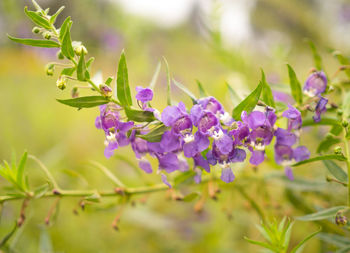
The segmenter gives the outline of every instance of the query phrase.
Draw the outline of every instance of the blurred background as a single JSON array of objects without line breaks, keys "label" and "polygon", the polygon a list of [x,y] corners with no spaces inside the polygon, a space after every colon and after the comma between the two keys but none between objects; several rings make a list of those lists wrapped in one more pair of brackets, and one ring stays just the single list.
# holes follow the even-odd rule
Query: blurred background
[{"label": "blurred background", "polygon": [[[287,62],[293,66],[302,84],[313,66],[311,53],[305,38],[312,39],[321,54],[328,73],[334,73],[339,65],[330,52],[335,49],[349,55],[350,1],[298,0],[281,1],[277,0],[76,0],[36,0],[45,8],[50,8],[50,13],[54,13],[62,5],[67,6],[57,20],[59,26],[68,15],[73,19],[72,39],[82,41],[89,51],[89,55],[96,58],[92,69],[94,73],[102,72],[104,79],[115,74],[121,50],[125,49],[133,95],[137,84],[146,87],[151,80],[157,65],[163,56],[167,58],[172,76],[197,94],[196,78],[202,83],[208,93],[220,99],[229,112],[233,107],[225,82],[229,83],[242,98],[258,84],[262,67],[270,84],[288,88]],[[234,186],[244,187],[270,216],[298,215],[305,211],[301,202],[292,202],[290,198],[313,199],[314,194],[326,194],[324,188],[326,169],[316,168],[295,173],[314,180],[316,189],[297,188],[297,196],[292,196],[288,185],[266,179],[264,175],[274,169],[267,162],[257,171],[247,165],[232,185],[218,185],[222,190],[217,201],[207,198],[201,213],[194,212],[196,202],[186,203],[174,201],[164,192],[133,198],[134,206],[126,206],[119,225],[121,231],[113,231],[111,224],[119,209],[118,199],[111,198],[101,203],[87,206],[84,212],[78,207],[79,199],[64,199],[60,201],[59,211],[51,225],[47,226],[43,222],[55,199],[32,201],[29,205],[26,222],[10,242],[10,248],[15,252],[224,252],[257,252],[258,248],[243,241],[244,236],[260,239],[254,224],[260,222],[249,202]],[[103,155],[103,133],[95,129],[94,121],[99,112],[97,108],[78,111],[57,103],[55,98],[70,98],[69,88],[62,92],[55,85],[57,74],[51,77],[45,75],[44,64],[56,60],[56,50],[40,49],[17,45],[7,40],[6,33],[19,37],[33,37],[31,22],[24,16],[23,9],[25,5],[32,7],[29,0],[0,0],[0,158],[10,160],[14,150],[19,158],[24,149],[41,159],[57,179],[61,187],[69,189],[110,189],[113,185],[95,168],[88,164],[91,159],[106,165],[130,187],[160,182],[160,175],[146,175],[137,168],[137,163],[128,147],[118,150],[118,156],[107,160]],[[0,225],[0,236],[5,235],[18,217],[21,203],[16,201],[3,205]],[[166,77],[164,63],[156,86],[155,105],[161,111],[166,105]],[[36,163],[29,161],[27,168],[31,185],[36,186],[46,182]],[[312,153],[325,132],[321,130],[303,134],[302,143],[308,143]],[[297,221],[292,239],[292,245],[316,228]],[[307,246],[306,252],[326,252],[327,248],[317,239]],[[172,94],[175,101],[191,102],[178,90],[173,87]],[[193,186],[192,191],[205,191],[207,185]],[[342,198],[343,190],[334,185],[332,192],[339,192],[338,199]],[[5,193],[7,183],[0,178],[0,185]],[[312,200],[312,206],[328,204]],[[240,180],[240,176],[254,179]],[[327,201],[337,202],[338,198]]]}]

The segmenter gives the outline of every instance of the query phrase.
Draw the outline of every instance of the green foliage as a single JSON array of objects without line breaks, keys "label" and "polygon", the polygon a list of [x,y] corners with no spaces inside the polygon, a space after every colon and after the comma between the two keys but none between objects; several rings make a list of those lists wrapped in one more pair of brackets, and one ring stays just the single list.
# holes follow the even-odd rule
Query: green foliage
[{"label": "green foliage", "polygon": [[315,66],[317,70],[322,70],[323,68],[322,63],[322,59],[318,51],[317,50],[315,44],[310,40],[308,39],[306,40],[310,47],[312,53]]},{"label": "green foliage", "polygon": [[50,23],[53,24],[55,23],[57,18],[62,11],[64,10],[65,6],[61,6],[57,11],[57,12],[50,17]]},{"label": "green foliage", "polygon": [[185,198],[181,199],[185,202],[191,202],[198,198],[199,196],[200,198],[200,193],[196,192],[193,192],[183,197]]},{"label": "green foliage", "polygon": [[132,101],[129,84],[128,77],[128,72],[127,68],[125,55],[124,51],[122,51],[118,67],[118,70],[116,83],[117,87],[116,88],[117,92],[117,96],[120,102],[123,106],[130,106],[132,105]]},{"label": "green foliage", "polygon": [[44,17],[40,14],[38,12],[30,11],[29,11],[26,6],[24,10],[25,13],[33,22],[34,23],[40,27],[50,30],[51,28],[51,22]]},{"label": "green foliage", "polygon": [[173,79],[173,81],[174,85],[184,92],[185,94],[189,96],[193,103],[194,104],[198,103],[197,102],[197,99],[195,95],[188,89],[182,84]]},{"label": "green foliage", "polygon": [[106,97],[100,96],[84,96],[86,97],[81,97],[70,99],[63,100],[61,99],[57,99],[57,101],[63,104],[73,107],[81,109],[82,108],[89,108],[94,107],[108,103],[109,101]]},{"label": "green foliage", "polygon": [[155,120],[157,119],[154,116],[153,112],[149,111],[134,110],[134,109],[129,108],[125,108],[125,113],[129,120],[139,122],[151,122]]},{"label": "green foliage", "polygon": [[87,81],[89,78],[89,72],[87,70],[85,60],[84,53],[82,53],[79,59],[78,65],[77,68],[77,79],[80,81]]},{"label": "green foliage", "polygon": [[[161,62],[159,61],[156,67],[156,69],[154,73],[151,81],[149,86],[150,88],[150,89],[154,90],[154,88],[158,79],[159,74],[161,69]],[[167,77],[168,79],[170,78],[168,77]]]},{"label": "green foliage", "polygon": [[323,164],[327,167],[328,171],[338,180],[341,182],[346,183],[348,182],[348,176],[346,172],[340,167],[337,164],[330,160],[322,160]]},{"label": "green foliage", "polygon": [[139,137],[146,140],[150,142],[158,142],[162,139],[163,133],[169,129],[168,127],[162,124],[161,125],[157,127],[148,133],[149,134],[144,135],[140,135]]},{"label": "green foliage", "polygon": [[302,126],[304,127],[308,126],[323,125],[328,125],[332,126],[341,127],[341,123],[338,119],[332,118],[322,117],[320,121],[318,122],[316,122],[312,119],[307,119],[303,120]]},{"label": "green foliage", "polygon": [[166,70],[167,84],[167,105],[171,105],[172,104],[171,97],[171,78],[170,74],[169,67],[168,63],[165,57],[163,57],[163,59],[165,63]]},{"label": "green foliage", "polygon": [[349,207],[343,206],[336,206],[330,208],[324,209],[315,213],[310,214],[303,216],[296,217],[295,219],[303,221],[314,221],[327,219],[331,218],[335,218],[337,212],[341,210],[347,209]]},{"label": "green foliage", "polygon": [[346,157],[345,157],[342,155],[322,155],[324,156],[319,156],[315,157],[305,160],[299,162],[292,165],[294,167],[309,163],[317,161],[327,160],[331,160],[346,161]]},{"label": "green foliage", "polygon": [[232,102],[232,103],[234,106],[238,104],[240,104],[238,103],[242,100],[241,99],[236,92],[232,87],[231,85],[226,82],[227,83],[225,83],[229,91]]},{"label": "green foliage", "polygon": [[261,81],[259,84],[253,92],[248,96],[239,104],[233,109],[232,113],[232,117],[236,120],[241,120],[241,115],[243,111],[247,111],[245,112],[249,113],[254,109],[258,102],[264,85]]},{"label": "green foliage", "polygon": [[295,73],[292,67],[288,64],[287,65],[288,70],[291,92],[291,93],[293,97],[298,104],[301,104],[303,99],[301,85],[298,79],[297,78]]},{"label": "green foliage", "polygon": [[262,92],[262,99],[265,103],[267,105],[272,107],[276,107],[273,96],[272,91],[268,83],[267,83],[264,71],[261,69],[261,82],[263,87]]},{"label": "green foliage", "polygon": [[13,41],[18,43],[35,47],[53,48],[59,48],[60,46],[60,44],[54,41],[46,40],[28,39],[16,38],[9,35],[7,35],[9,39]]},{"label": "green foliage", "polygon": [[73,59],[74,55],[74,52],[72,44],[70,32],[72,24],[71,18],[69,17],[67,17],[63,23],[60,29],[59,38],[62,44],[61,47],[61,53],[69,59]]},{"label": "green foliage", "polygon": [[206,97],[208,96],[203,86],[199,80],[196,80],[196,83],[199,91],[200,97],[201,98]]},{"label": "green foliage", "polygon": [[327,135],[325,139],[322,141],[320,143],[317,149],[317,153],[322,154],[320,153],[327,152],[330,148],[330,147],[341,142],[342,141],[338,138],[336,138],[331,135]]}]

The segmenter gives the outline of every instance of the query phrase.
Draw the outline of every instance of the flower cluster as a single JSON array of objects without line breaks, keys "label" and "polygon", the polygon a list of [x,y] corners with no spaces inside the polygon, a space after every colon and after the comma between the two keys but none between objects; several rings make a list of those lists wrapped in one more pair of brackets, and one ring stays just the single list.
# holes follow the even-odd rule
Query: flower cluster
[{"label": "flower cluster", "polygon": [[[288,123],[286,129],[276,126],[278,118],[274,108],[265,105],[262,110],[255,110],[249,113],[242,111],[241,120],[234,120],[218,100],[213,97],[199,98],[190,109],[186,109],[185,105],[182,101],[175,105],[168,106],[160,113],[151,107],[149,102],[153,99],[153,91],[149,88],[136,87],[136,89],[136,98],[141,109],[152,112],[159,122],[157,124],[162,124],[166,128],[158,142],[151,142],[141,138],[152,130],[149,124],[141,125],[131,121],[123,121],[121,114],[123,108],[113,103],[100,106],[100,115],[96,120],[96,127],[105,131],[105,155],[108,159],[119,146],[125,146],[130,144],[139,163],[139,167],[147,173],[152,173],[152,167],[145,155],[149,155],[157,159],[159,165],[158,170],[161,174],[163,182],[170,186],[165,173],[171,173],[175,171],[189,171],[189,159],[193,160],[195,175],[194,179],[198,184],[201,180],[202,169],[210,173],[211,167],[218,165],[221,169],[221,179],[228,183],[234,180],[235,176],[232,170],[236,163],[244,162],[248,155],[250,164],[257,166],[265,160],[265,148],[274,141],[275,162],[284,167],[287,176],[290,180],[294,179],[290,165],[308,158],[311,154],[305,146],[297,146],[302,124],[302,119],[300,111],[291,105],[279,117],[287,119]],[[322,71],[312,74],[306,82],[304,89],[305,93],[319,97],[315,119],[319,121],[320,113],[324,111],[327,100],[319,95],[325,91],[326,80]]]}]

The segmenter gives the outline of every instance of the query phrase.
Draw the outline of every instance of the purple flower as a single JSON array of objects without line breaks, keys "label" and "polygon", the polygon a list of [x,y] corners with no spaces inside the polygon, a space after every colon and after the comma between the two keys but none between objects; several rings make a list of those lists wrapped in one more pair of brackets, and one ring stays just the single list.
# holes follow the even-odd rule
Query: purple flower
[{"label": "purple flower", "polygon": [[169,153],[162,155],[158,154],[157,156],[159,163],[159,169],[163,169],[164,170],[168,173],[170,173],[174,171],[179,170],[180,166],[180,163],[178,158],[176,154],[174,153]]},{"label": "purple flower", "polygon": [[311,97],[313,97],[318,96],[324,92],[325,92],[327,85],[327,78],[324,72],[322,71],[318,72],[315,72],[310,75],[305,82],[303,90],[305,94]]},{"label": "purple flower", "polygon": [[185,136],[187,134],[192,132],[192,121],[188,114],[187,114],[185,106],[182,102],[179,102],[178,106],[167,106],[164,110],[161,115],[161,119],[165,126],[172,127],[172,132],[176,135],[181,135]]},{"label": "purple flower", "polygon": [[183,139],[183,145],[182,143],[183,150],[185,157],[189,157],[187,158],[193,157],[199,153],[207,149],[210,144],[210,142],[208,138],[200,133],[198,130],[194,135],[186,135]]},{"label": "purple flower", "polygon": [[257,166],[258,165],[264,161],[265,157],[265,151],[254,150],[252,153],[252,154],[249,161],[250,163]]},{"label": "purple flower", "polygon": [[198,105],[200,105],[201,106],[203,110],[209,111],[216,115],[224,114],[224,112],[223,107],[219,101],[218,101],[213,97],[205,97],[207,98],[202,98],[198,100]]},{"label": "purple flower", "polygon": [[143,158],[139,160],[139,164],[138,162],[140,168],[147,173],[152,173],[152,169],[151,165],[148,160],[147,160]]},{"label": "purple flower", "polygon": [[197,153],[193,158],[194,162],[194,166],[197,167],[201,167],[206,170],[205,171],[209,173],[210,171],[210,167],[209,162],[205,159],[203,157],[200,153]]},{"label": "purple flower", "polygon": [[315,116],[314,114],[313,118],[315,122],[319,122],[321,119],[321,114],[327,111],[326,106],[328,102],[328,99],[325,98],[320,96],[320,98],[316,106],[315,111]]},{"label": "purple flower", "polygon": [[239,121],[235,123],[237,124],[233,126],[233,130],[230,131],[230,136],[231,134],[234,138],[234,141],[235,145],[244,145],[247,140],[248,137],[250,132],[248,125],[242,122]]},{"label": "purple flower", "polygon": [[172,188],[171,184],[168,182],[167,177],[165,174],[161,173],[161,179],[165,185],[166,184],[169,188]]},{"label": "purple flower", "polygon": [[274,90],[272,91],[273,93],[273,97],[275,101],[284,102],[284,103],[293,104],[294,102],[294,100],[289,94],[282,92]]},{"label": "purple flower", "polygon": [[228,183],[232,182],[233,180],[234,182],[235,177],[230,166],[226,165],[228,166],[223,167],[222,170],[222,171],[220,179],[225,182]]},{"label": "purple flower", "polygon": [[275,132],[276,140],[276,144],[279,145],[293,146],[296,142],[297,141],[297,137],[295,134],[288,131],[284,129],[280,128],[278,128]]},{"label": "purple flower", "polygon": [[290,131],[293,129],[298,130],[296,129],[300,129],[302,125],[302,120],[300,111],[290,105],[288,105],[288,110],[284,111],[282,115],[282,116],[287,118],[288,120],[288,131]]},{"label": "purple flower", "polygon": [[137,86],[136,88],[136,92],[137,92],[136,96],[135,96],[137,100],[142,101],[140,102],[145,103],[151,101],[153,98],[153,91],[149,88],[144,88],[140,86]]}]

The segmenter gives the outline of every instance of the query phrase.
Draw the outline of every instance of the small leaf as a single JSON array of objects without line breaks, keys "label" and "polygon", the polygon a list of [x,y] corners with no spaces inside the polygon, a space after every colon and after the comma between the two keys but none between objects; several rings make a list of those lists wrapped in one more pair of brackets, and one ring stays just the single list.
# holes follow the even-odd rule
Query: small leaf
[{"label": "small leaf", "polygon": [[320,122],[316,122],[312,119],[307,119],[303,121],[302,125],[303,127],[310,126],[319,125],[323,125],[340,126],[341,127],[339,120],[334,118],[325,118],[323,117]]},{"label": "small leaf", "polygon": [[139,137],[150,142],[157,142],[161,141],[161,139],[165,131],[167,131],[169,128],[162,124],[162,125],[156,128],[147,134],[145,135],[141,135],[137,136]]},{"label": "small leaf", "polygon": [[232,87],[226,82],[225,82],[228,89],[230,93],[232,101],[234,106],[238,104],[240,104],[238,103],[242,100],[241,99]]},{"label": "small leaf", "polygon": [[95,59],[94,57],[90,57],[89,60],[86,61],[86,68],[89,69],[90,69],[91,66]]},{"label": "small leaf", "polygon": [[47,183],[44,184],[38,187],[34,190],[34,195],[36,199],[40,198],[47,193],[50,189],[50,185]]},{"label": "small leaf", "polygon": [[187,171],[175,177],[174,182],[174,187],[175,187],[184,182],[188,180],[188,179],[192,179],[196,174],[194,171],[190,170],[188,171]]},{"label": "small leaf", "polygon": [[99,193],[97,192],[93,194],[84,198],[86,200],[97,203],[100,202],[101,197]]},{"label": "small leaf", "polygon": [[169,66],[167,61],[165,57],[163,57],[163,59],[165,63],[166,70],[167,84],[167,105],[171,105],[172,104],[171,99],[171,79],[170,75]]},{"label": "small leaf", "polygon": [[74,56],[74,50],[72,46],[70,31],[72,24],[72,20],[71,22],[70,17],[67,17],[61,27],[60,34],[59,36],[62,44],[61,46],[61,50],[62,54],[68,58],[68,59],[72,59]]},{"label": "small leaf", "polygon": [[109,87],[112,82],[113,81],[113,77],[108,77],[106,81],[105,82],[106,86],[107,84]]},{"label": "small leaf", "polygon": [[[350,60],[346,57],[342,55],[339,51],[334,51],[333,54],[338,60],[340,64],[345,65],[350,65]],[[350,69],[345,69],[344,71],[346,75],[347,75],[349,79],[350,77]]]},{"label": "small leaf", "polygon": [[334,218],[337,212],[343,209],[347,209],[349,207],[345,206],[337,206],[330,208],[321,210],[321,211],[303,216],[295,217],[296,220],[307,221],[324,220],[322,219]]},{"label": "small leaf", "polygon": [[263,70],[261,68],[261,73],[262,77],[261,78],[261,82],[263,86],[262,93],[262,99],[265,103],[267,105],[275,108],[275,104],[271,88],[270,87],[266,80],[265,74]]},{"label": "small leaf", "polygon": [[77,79],[80,81],[86,81],[88,79],[86,75],[86,67],[84,54],[82,53],[79,59],[78,65],[77,68]]},{"label": "small leaf", "polygon": [[323,229],[320,226],[319,230],[316,231],[309,235],[300,242],[292,249],[291,253],[296,253],[298,250],[299,249],[308,241],[316,235]]},{"label": "small leaf", "polygon": [[323,161],[322,161],[327,168],[328,170],[335,178],[341,182],[346,183],[348,182],[348,176],[346,172],[340,167],[337,164],[330,160],[325,160]]},{"label": "small leaf", "polygon": [[185,93],[190,97],[194,105],[195,104],[197,103],[197,99],[195,95],[190,91],[182,84],[173,79],[173,81],[174,85],[184,92]]},{"label": "small leaf", "polygon": [[297,78],[296,74],[292,67],[288,64],[287,65],[289,77],[290,86],[291,90],[291,93],[293,97],[298,104],[302,104],[302,98],[303,100],[301,85],[298,79]]},{"label": "small leaf", "polygon": [[17,229],[18,228],[17,223],[16,221],[12,229],[0,242],[0,248],[4,247],[5,245],[12,236],[13,236]]},{"label": "small leaf", "polygon": [[199,90],[200,96],[201,98],[206,97],[208,96],[202,84],[201,84],[199,80],[196,80],[197,85]]},{"label": "small leaf", "polygon": [[252,244],[254,244],[270,250],[274,252],[279,252],[278,249],[277,250],[274,246],[263,242],[252,240],[246,237],[244,237],[245,240]]},{"label": "small leaf", "polygon": [[23,177],[25,165],[27,160],[27,152],[24,152],[24,153],[21,159],[17,169],[17,183],[21,186],[23,187],[21,188],[25,188],[24,185],[24,177]]},{"label": "small leaf", "polygon": [[350,115],[350,92],[348,92],[344,95],[342,108],[343,110],[343,116],[345,120],[349,119]]},{"label": "small leaf", "polygon": [[331,146],[341,142],[341,140],[337,138],[335,138],[331,136],[327,137],[319,144],[319,145],[317,149],[317,153],[321,153],[326,152],[330,149]]},{"label": "small leaf", "polygon": [[149,88],[153,90],[157,81],[160,71],[161,67],[161,62],[159,61],[157,65],[156,69],[153,75],[152,79],[150,83]]},{"label": "small leaf", "polygon": [[32,0],[32,2],[37,11],[42,11],[42,9],[39,5],[35,0]]},{"label": "small leaf", "polygon": [[71,67],[73,68],[64,68],[61,73],[61,75],[72,76],[76,69],[76,67]]},{"label": "small leaf", "polygon": [[60,46],[60,44],[54,41],[46,40],[27,39],[17,38],[13,37],[9,35],[7,35],[9,39],[15,42],[22,44],[36,47],[53,48],[59,48]]},{"label": "small leaf", "polygon": [[239,104],[233,109],[232,116],[235,120],[241,120],[241,115],[243,111],[246,111],[248,113],[250,113],[255,107],[258,102],[262,91],[263,85],[263,84],[264,83],[260,82],[256,89]]},{"label": "small leaf", "polygon": [[88,96],[84,97],[81,97],[70,99],[63,100],[59,99],[56,100],[61,103],[72,107],[81,108],[89,108],[105,104],[109,102],[110,101],[106,98],[102,96]]},{"label": "small leaf", "polygon": [[336,246],[341,247],[347,246],[350,247],[350,239],[347,237],[341,236],[336,234],[324,233],[320,233],[318,236],[320,239],[328,243]]},{"label": "small leaf", "polygon": [[324,156],[319,156],[305,160],[299,162],[292,165],[294,167],[309,163],[317,161],[326,160],[333,160],[346,161],[346,157],[345,157],[342,155],[322,155]]},{"label": "small leaf", "polygon": [[132,105],[132,101],[129,84],[128,77],[128,73],[125,55],[124,50],[123,50],[121,54],[120,61],[119,61],[117,77],[116,83],[117,85],[117,96],[120,102],[123,106],[130,106]]},{"label": "small leaf", "polygon": [[321,57],[316,48],[314,44],[311,40],[307,39],[307,41],[309,45],[312,52],[315,65],[315,66],[317,70],[321,70],[323,69],[322,66],[322,61]]},{"label": "small leaf", "polygon": [[57,18],[60,13],[64,10],[65,6],[61,6],[57,11],[56,13],[52,15],[50,19],[50,23],[53,24],[55,23]]},{"label": "small leaf", "polygon": [[38,13],[33,11],[29,11],[26,6],[24,9],[25,14],[35,23],[35,24],[48,30],[51,30],[51,26],[50,22]]},{"label": "small leaf", "polygon": [[340,125],[333,125],[333,126],[330,131],[330,133],[336,136],[338,136],[342,133],[343,129],[344,128]]},{"label": "small leaf", "polygon": [[196,192],[192,192],[194,193],[191,193],[185,196],[183,199],[184,202],[190,202],[194,200],[200,196],[200,194]]},{"label": "small leaf", "polygon": [[157,119],[154,116],[153,112],[149,111],[146,111],[134,110],[127,107],[125,107],[125,111],[126,115],[127,116],[129,120],[139,122],[151,122],[155,120]]}]

